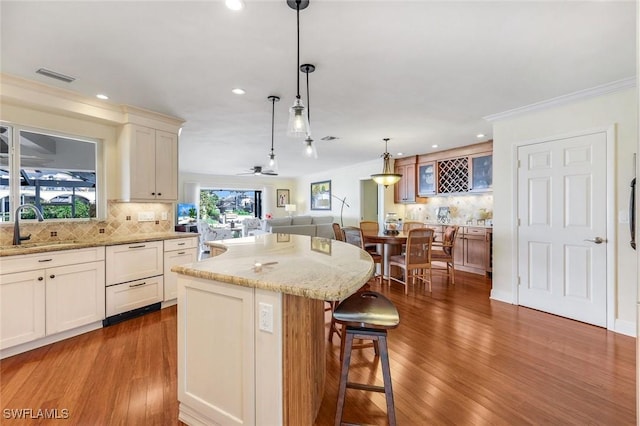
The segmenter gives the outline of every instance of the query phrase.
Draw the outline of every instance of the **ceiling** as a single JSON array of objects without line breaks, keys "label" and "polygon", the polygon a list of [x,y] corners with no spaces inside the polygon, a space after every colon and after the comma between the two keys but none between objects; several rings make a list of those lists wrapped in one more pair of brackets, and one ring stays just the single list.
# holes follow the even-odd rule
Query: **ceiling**
[{"label": "ceiling", "polygon": [[[267,164],[271,140],[271,94],[282,98],[275,106],[275,147],[280,176],[293,177],[380,158],[384,148],[383,138],[390,137],[389,150],[394,156],[420,154],[474,143],[491,138],[491,125],[483,117],[634,76],[636,60],[636,2],[528,1],[346,1],[314,0],[301,13],[300,62],[314,64],[317,70],[310,75],[311,126],[319,156],[317,160],[303,157],[304,141],[285,136],[288,112],[296,93],[296,12],[283,1],[245,0],[246,7],[238,13],[226,8],[223,1],[160,1],[114,2],[0,1],[1,71],[94,97],[98,92],[108,94],[112,103],[133,105],[184,119],[180,149],[180,171],[231,176]],[[64,83],[34,73],[42,67],[77,78],[73,83]],[[299,74],[303,101],[306,105],[306,74]],[[238,86],[247,92],[240,97],[230,91]],[[327,135],[340,138],[332,141],[319,140]]]}]

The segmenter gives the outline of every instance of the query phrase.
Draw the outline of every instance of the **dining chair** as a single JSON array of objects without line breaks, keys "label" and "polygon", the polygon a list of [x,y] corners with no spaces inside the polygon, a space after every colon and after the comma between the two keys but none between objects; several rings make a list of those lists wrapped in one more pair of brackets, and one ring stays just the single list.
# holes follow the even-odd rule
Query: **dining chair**
[{"label": "dining chair", "polygon": [[408,233],[405,253],[401,255],[394,255],[389,258],[389,266],[395,266],[403,269],[403,280],[390,276],[390,280],[397,281],[405,286],[405,294],[408,294],[408,286],[410,279],[413,283],[417,280],[429,283],[429,292],[432,292],[431,247],[434,233],[433,229],[427,228],[417,228],[409,231]]},{"label": "dining chair", "polygon": [[[455,265],[454,256],[456,239],[459,227],[456,225],[450,225],[445,228],[443,234],[443,241],[433,243],[433,249],[431,255],[432,262],[443,262],[446,266],[447,277],[450,278],[452,284],[455,284]],[[443,268],[433,268],[436,269],[445,269]]]},{"label": "dining chair", "polygon": [[[355,227],[343,227],[342,230],[345,239],[344,241],[350,244],[355,245],[365,250],[364,240],[363,236],[363,232],[361,228]],[[374,251],[366,250],[372,258],[375,265],[380,265],[380,274],[375,274],[379,280],[380,284],[382,284],[383,269],[382,262],[382,255]]]},{"label": "dining chair", "polygon": [[332,223],[333,231],[334,231],[335,239],[339,241],[345,241],[344,236],[344,235],[340,226],[338,223]]},{"label": "dining chair", "polygon": [[420,228],[424,228],[426,226],[424,223],[416,221],[405,221],[402,226],[402,230],[406,233],[407,233],[412,229]]},{"label": "dining chair", "polygon": [[[362,230],[363,234],[378,234],[379,230],[379,223],[376,221],[361,221],[359,224],[360,229]],[[364,249],[367,251],[377,252],[377,244],[365,244]]]}]

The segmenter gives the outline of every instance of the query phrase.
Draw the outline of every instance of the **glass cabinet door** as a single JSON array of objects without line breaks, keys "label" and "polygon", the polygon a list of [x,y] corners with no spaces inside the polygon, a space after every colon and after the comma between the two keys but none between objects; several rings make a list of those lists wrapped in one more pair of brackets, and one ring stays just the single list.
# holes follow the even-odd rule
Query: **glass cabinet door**
[{"label": "glass cabinet door", "polygon": [[423,196],[428,195],[432,195],[436,194],[436,171],[435,162],[428,162],[419,164],[418,171],[419,174],[418,179],[418,195]]},{"label": "glass cabinet door", "polygon": [[470,191],[492,191],[492,154],[488,155],[480,155],[471,158],[471,168],[470,172],[471,180],[471,186]]}]

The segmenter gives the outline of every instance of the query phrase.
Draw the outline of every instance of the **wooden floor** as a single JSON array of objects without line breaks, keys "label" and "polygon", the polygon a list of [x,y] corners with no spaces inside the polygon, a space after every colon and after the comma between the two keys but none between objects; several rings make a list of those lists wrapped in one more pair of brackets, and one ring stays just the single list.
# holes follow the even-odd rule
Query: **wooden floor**
[{"label": "wooden floor", "polygon": [[[434,280],[432,295],[420,287],[410,288],[408,296],[395,283],[391,289],[373,284],[372,289],[387,294],[399,309],[401,320],[400,327],[389,332],[390,361],[398,425],[635,425],[635,339],[591,326],[528,309],[489,300],[490,281],[476,275],[459,273],[456,286],[447,286],[439,279]],[[0,405],[3,424],[144,425],[177,425],[176,344],[176,311],[173,307],[0,361]],[[385,395],[348,389],[344,420],[355,423],[386,424]],[[333,425],[339,373],[339,343],[336,337],[327,352],[328,374],[324,397],[316,425]],[[350,380],[370,380],[382,384],[379,366],[375,361],[372,348],[354,351]],[[30,421],[5,420],[4,409],[68,409],[69,420]]]}]

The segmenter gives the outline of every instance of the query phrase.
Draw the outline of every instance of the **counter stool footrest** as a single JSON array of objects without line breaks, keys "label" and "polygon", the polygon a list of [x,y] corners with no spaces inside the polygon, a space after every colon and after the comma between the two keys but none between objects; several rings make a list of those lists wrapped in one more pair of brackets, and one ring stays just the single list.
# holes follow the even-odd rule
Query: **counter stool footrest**
[{"label": "counter stool footrest", "polygon": [[371,391],[376,392],[385,393],[385,388],[382,386],[373,385],[351,382],[347,382],[346,387],[349,388],[360,390]]}]

